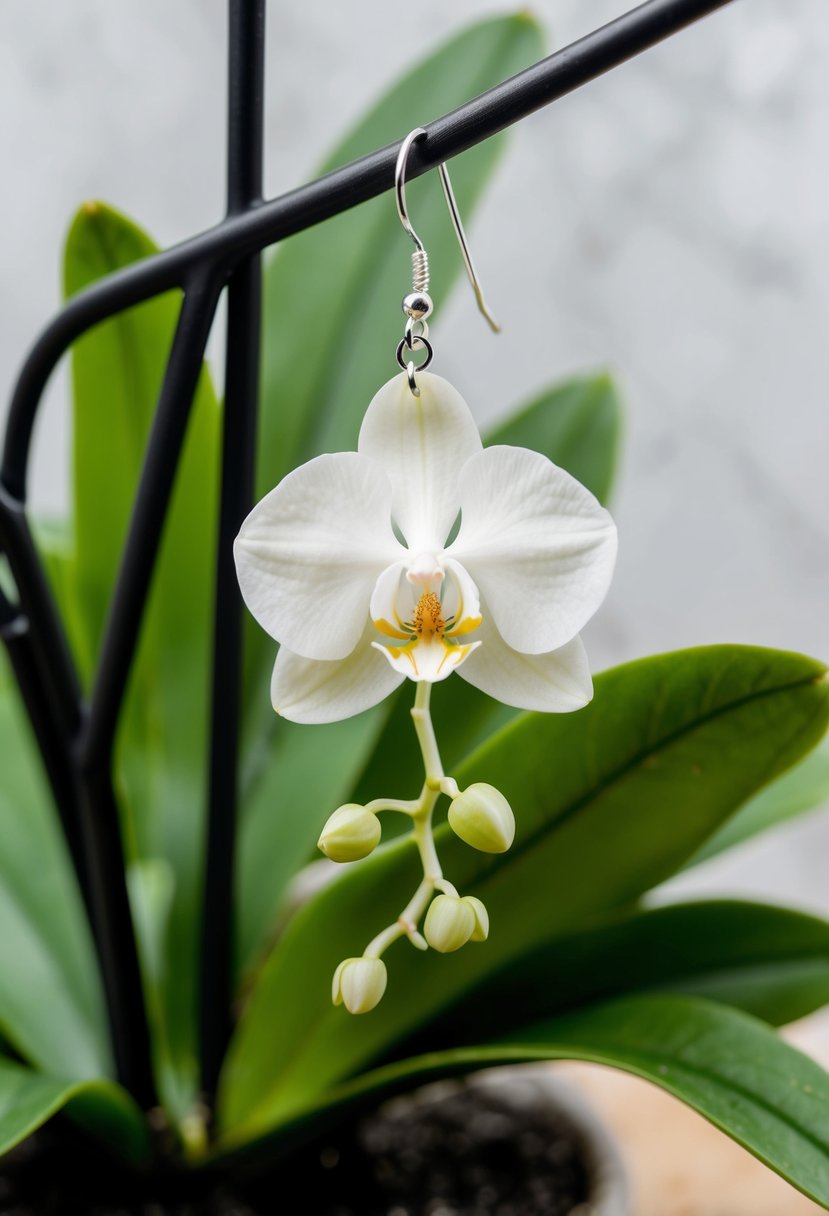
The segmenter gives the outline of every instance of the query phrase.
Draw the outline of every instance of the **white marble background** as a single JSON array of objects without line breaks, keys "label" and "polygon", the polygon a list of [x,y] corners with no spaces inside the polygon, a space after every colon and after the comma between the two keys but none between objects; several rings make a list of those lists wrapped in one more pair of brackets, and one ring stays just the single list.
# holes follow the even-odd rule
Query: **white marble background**
[{"label": "white marble background", "polygon": [[[608,364],[618,376],[628,400],[625,458],[615,503],[622,545],[616,586],[588,638],[597,667],[661,649],[718,641],[741,641],[793,648],[829,658],[829,585],[827,488],[829,349],[829,11],[824,0],[742,0],[522,124],[471,234],[489,296],[506,329],[502,339],[491,341],[462,290],[441,314],[442,371],[459,382],[485,420],[559,375]],[[213,223],[223,206],[224,7],[221,0],[40,0],[5,0],[0,11],[0,283],[0,400],[5,401],[23,352],[58,304],[60,247],[70,215],[85,197],[103,197],[136,217],[165,245]],[[413,8],[376,0],[300,5],[274,0],[269,5],[266,188],[271,195],[307,179],[322,152],[404,66],[463,24],[504,6],[491,0],[422,0]],[[737,890],[829,909],[829,816],[817,814],[683,881],[683,889]],[[65,385],[58,376],[38,436],[33,500],[40,508],[61,509],[67,484]],[[533,7],[561,46],[630,6],[622,0],[535,0]]]}]

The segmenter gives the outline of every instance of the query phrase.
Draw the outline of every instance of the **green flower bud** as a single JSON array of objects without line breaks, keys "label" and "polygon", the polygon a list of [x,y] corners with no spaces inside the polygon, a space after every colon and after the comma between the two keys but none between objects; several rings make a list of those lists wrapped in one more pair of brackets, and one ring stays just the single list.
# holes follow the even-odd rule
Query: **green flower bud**
[{"label": "green flower bud", "polygon": [[359,860],[367,856],[375,849],[381,838],[381,826],[375,814],[356,804],[346,804],[338,809],[329,817],[318,840],[318,847],[327,857],[336,862],[347,862]]},{"label": "green flower bud", "polygon": [[345,1004],[346,1009],[353,1014],[364,1014],[376,1007],[385,992],[387,981],[387,973],[385,965],[380,958],[348,958],[340,963],[335,972],[332,984],[332,998],[334,1005]]},{"label": "green flower bud", "polygon": [[487,853],[503,853],[511,847],[515,833],[515,824],[512,811],[505,797],[494,786],[484,783],[476,783],[467,788],[452,801],[448,814],[449,823],[455,833],[466,843],[477,850]]},{"label": "green flower bud", "polygon": [[475,927],[472,933],[470,940],[474,942],[480,942],[486,940],[489,934],[489,916],[486,908],[480,899],[472,896],[464,896],[461,901],[472,908],[475,919]]},{"label": "green flower bud", "polygon": [[439,894],[430,904],[424,924],[424,934],[428,944],[441,953],[448,953],[457,950],[469,941],[476,929],[476,913],[469,903],[458,897]]}]

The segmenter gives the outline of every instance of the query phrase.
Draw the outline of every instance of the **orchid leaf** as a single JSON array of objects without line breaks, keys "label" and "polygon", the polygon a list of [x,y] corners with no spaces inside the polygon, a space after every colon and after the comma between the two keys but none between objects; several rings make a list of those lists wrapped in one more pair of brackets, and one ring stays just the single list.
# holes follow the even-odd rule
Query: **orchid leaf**
[{"label": "orchid leaf", "polygon": [[451,960],[398,945],[389,957],[389,988],[380,1006],[369,1017],[349,1018],[329,1004],[330,977],[341,959],[358,954],[381,927],[393,922],[419,880],[418,858],[410,840],[395,843],[355,866],[296,915],[265,966],[239,1026],[227,1060],[220,1098],[223,1125],[243,1122],[264,1129],[281,1111],[367,1066],[514,958],[628,905],[679,868],[749,795],[798,760],[822,735],[829,719],[829,688],[820,663],[798,655],[749,647],[727,646],[694,649],[628,663],[597,678],[593,703],[572,715],[522,715],[487,742],[454,774],[462,788],[473,780],[491,783],[504,793],[516,812],[517,838],[511,851],[501,856],[483,855],[467,848],[444,827],[436,838],[445,872],[464,894],[479,896],[490,910],[492,933],[486,945],[466,947]]},{"label": "orchid leaf", "polygon": [[144,1163],[149,1157],[149,1139],[144,1117],[123,1089],[111,1082],[102,1080],[68,1082],[43,1073],[38,1073],[5,1059],[0,1059],[0,1156],[25,1139],[64,1107],[70,1116],[96,1134],[121,1156],[136,1164]]},{"label": "orchid leaf", "polygon": [[16,690],[12,686],[5,655],[0,652],[0,737],[3,747],[0,798],[0,1034],[24,1060],[57,1076],[74,1080],[110,1074],[112,1066],[103,999],[91,938],[70,862],[50,800],[50,796]]},{"label": "orchid leaf", "polygon": [[[206,367],[199,381],[149,599],[117,744],[117,768],[130,862],[168,865],[175,882],[163,953],[157,1041],[169,1045],[163,1089],[167,1105],[181,1113],[194,1095],[197,1023],[196,970],[209,687],[220,411]],[[74,573],[77,616],[87,627],[78,658],[87,680],[92,673],[121,558],[143,459],[179,311],[180,293],[169,293],[120,313],[83,336],[73,347],[74,433]],[[65,286],[69,296],[108,273],[155,253],[155,243],[125,216],[99,202],[81,208],[69,232],[65,254]]]},{"label": "orchid leaf", "polygon": [[542,452],[586,486],[606,506],[610,497],[620,447],[622,410],[619,391],[612,377],[606,372],[577,376],[545,390],[532,401],[504,420],[485,438],[486,445],[505,444],[529,448]]},{"label": "orchid leaf", "polygon": [[[321,1101],[300,1105],[287,1112],[277,1133],[257,1150],[277,1154],[281,1144],[294,1143],[368,1105],[432,1079],[496,1065],[545,1060],[579,1060],[612,1067],[647,1080],[687,1104],[816,1202],[829,1207],[829,1076],[818,1064],[778,1038],[763,1022],[743,1013],[700,998],[665,994],[650,994],[630,997],[529,1026],[500,1040],[422,1055],[387,1065],[327,1092]],[[236,1128],[230,1148],[240,1144],[241,1134]],[[250,1156],[255,1149],[247,1145],[241,1155]]]},{"label": "orchid leaf", "polygon": [[[506,964],[419,1032],[417,1040],[421,1045],[463,1046],[473,1025],[477,1037],[500,1038],[520,1026],[620,995],[656,990],[707,997],[741,1009],[777,1026],[800,1018],[829,1002],[829,922],[785,908],[748,902],[717,900],[678,904],[624,914],[599,925],[553,940]],[[394,1054],[412,1054],[408,1044]]]},{"label": "orchid leaf", "polygon": [[[181,293],[172,292],[125,310],[86,333],[72,347],[74,548],[78,592],[88,630],[84,651],[78,657],[87,678],[92,672],[121,559],[135,494],[181,303]],[[209,375],[205,369],[199,385],[154,588],[148,624],[156,651],[165,641],[171,652],[183,645],[189,649],[209,610],[198,606],[197,593],[212,586],[211,524],[215,512],[219,411]],[[106,275],[159,251],[153,240],[128,218],[102,202],[90,202],[79,210],[69,230],[64,253],[64,288],[68,298]],[[140,656],[146,666],[150,655]]]},{"label": "orchid leaf", "polygon": [[688,867],[699,864],[752,838],[756,835],[818,808],[829,801],[829,736],[796,766],[758,793],[703,846],[687,863]]}]

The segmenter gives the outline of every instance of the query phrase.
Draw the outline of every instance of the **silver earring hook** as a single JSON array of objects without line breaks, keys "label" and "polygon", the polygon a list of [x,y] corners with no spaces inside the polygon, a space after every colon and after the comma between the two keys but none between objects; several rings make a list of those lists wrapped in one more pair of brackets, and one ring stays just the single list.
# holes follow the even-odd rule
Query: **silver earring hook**
[{"label": "silver earring hook", "polygon": [[[395,195],[398,214],[403,228],[415,243],[415,252],[413,256],[413,286],[416,291],[428,291],[429,281],[428,260],[424,245],[414,229],[408,214],[405,191],[405,174],[410,150],[413,143],[427,135],[424,128],[416,128],[406,136],[400,148],[395,166]],[[500,326],[487,307],[474,265],[446,165],[443,161],[437,167],[452,222],[460,247],[466,271],[480,311],[494,332],[500,332]]]}]

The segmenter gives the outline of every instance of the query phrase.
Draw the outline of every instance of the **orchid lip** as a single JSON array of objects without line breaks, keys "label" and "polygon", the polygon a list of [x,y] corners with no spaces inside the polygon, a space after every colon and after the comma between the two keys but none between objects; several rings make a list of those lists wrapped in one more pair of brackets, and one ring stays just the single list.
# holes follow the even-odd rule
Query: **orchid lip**
[{"label": "orchid lip", "polygon": [[454,559],[447,559],[445,567],[436,554],[424,553],[416,556],[408,566],[401,563],[387,569],[380,578],[372,602],[372,619],[375,627],[387,640],[372,643],[398,672],[414,680],[440,681],[444,679],[464,661],[481,643],[468,637],[481,625],[477,590],[469,576]]}]

